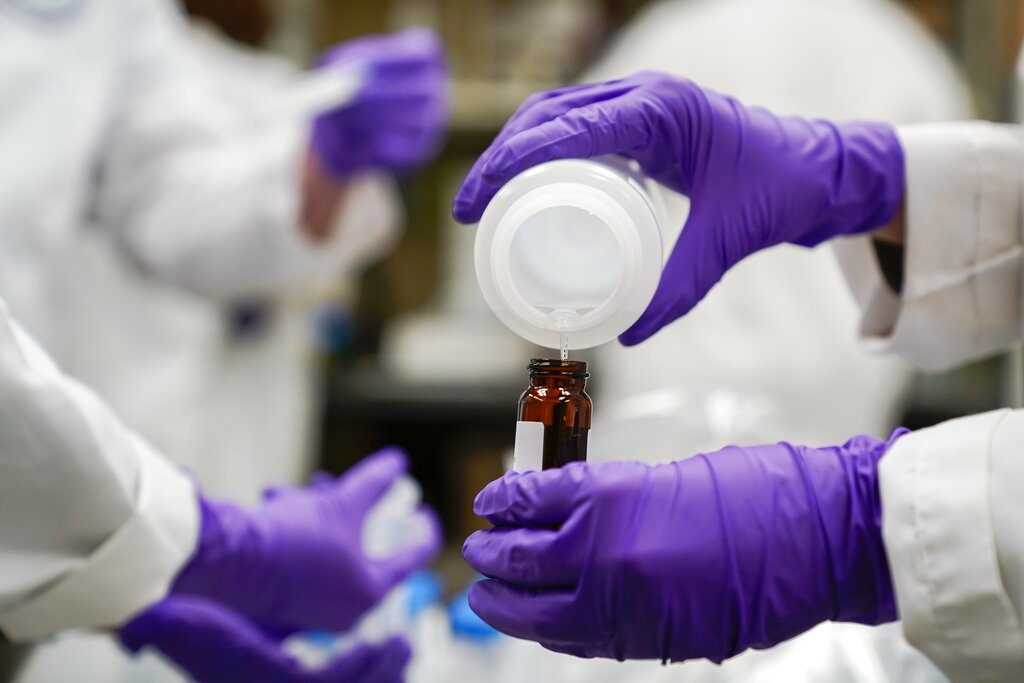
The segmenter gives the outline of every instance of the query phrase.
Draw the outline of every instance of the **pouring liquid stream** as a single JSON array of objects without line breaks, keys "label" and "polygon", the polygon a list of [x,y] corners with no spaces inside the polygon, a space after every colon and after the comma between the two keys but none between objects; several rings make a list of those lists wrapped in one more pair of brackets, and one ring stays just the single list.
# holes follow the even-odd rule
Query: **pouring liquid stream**
[{"label": "pouring liquid stream", "polygon": [[555,317],[559,334],[560,361],[564,362],[568,361],[569,355],[569,328],[571,323],[578,319],[578,312],[569,310],[562,310],[553,312]]}]

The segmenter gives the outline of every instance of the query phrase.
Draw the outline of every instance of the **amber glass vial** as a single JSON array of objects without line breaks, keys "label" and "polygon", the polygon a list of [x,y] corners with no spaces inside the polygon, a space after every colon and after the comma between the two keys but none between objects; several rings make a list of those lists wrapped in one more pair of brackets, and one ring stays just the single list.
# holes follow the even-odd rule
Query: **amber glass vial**
[{"label": "amber glass vial", "polygon": [[531,386],[520,396],[518,407],[518,420],[525,422],[538,422],[544,424],[543,449],[543,469],[560,467],[570,462],[586,460],[588,441],[593,409],[591,397],[586,393],[587,364],[581,361],[532,359],[528,367]]}]

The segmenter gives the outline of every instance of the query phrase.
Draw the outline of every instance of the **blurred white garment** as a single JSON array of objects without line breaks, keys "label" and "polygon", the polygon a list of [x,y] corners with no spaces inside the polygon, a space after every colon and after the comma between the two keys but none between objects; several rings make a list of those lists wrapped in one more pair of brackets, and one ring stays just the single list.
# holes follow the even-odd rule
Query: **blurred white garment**
[{"label": "blurred white garment", "polygon": [[109,627],[120,623],[142,607],[163,596],[181,565],[192,555],[198,532],[199,512],[193,484],[135,433],[125,427],[94,393],[60,371],[43,349],[10,317],[7,307],[0,301],[0,555],[0,629],[5,636],[16,641],[31,641],[73,626]]},{"label": "blurred white garment", "polygon": [[65,369],[99,393],[123,420],[135,428],[168,457],[193,472],[207,495],[254,503],[267,483],[300,481],[308,473],[315,391],[313,374],[311,309],[329,295],[339,296],[354,290],[353,268],[382,252],[398,237],[399,208],[389,180],[366,177],[352,184],[334,241],[338,249],[338,274],[306,288],[248,302],[258,317],[251,331],[232,330],[232,307],[158,280],[128,261],[105,232],[95,228],[81,233],[68,269],[78,284],[69,294],[69,321],[76,344],[67,353]]},{"label": "blurred white garment", "polygon": [[[314,391],[309,352],[312,344],[310,309],[326,295],[335,294],[356,269],[391,248],[399,236],[400,210],[392,180],[381,176],[366,176],[352,181],[329,243],[322,246],[333,262],[306,281],[259,297],[211,298],[158,279],[124,256],[112,231],[98,226],[81,234],[68,267],[75,286],[69,293],[69,318],[75,347],[68,350],[65,369],[98,391],[118,414],[171,458],[194,473],[206,494],[255,503],[266,484],[297,481],[306,474]],[[222,96],[221,104],[235,108],[239,127],[244,126],[251,112],[280,107],[304,80],[295,66],[266,52],[231,43],[210,26],[197,21],[189,41],[191,78],[208,80],[210,89]],[[252,330],[232,329],[233,303],[256,311]],[[284,116],[255,124],[271,135],[302,122]],[[297,214],[288,225],[297,231]],[[291,192],[290,186],[268,191]],[[236,201],[251,201],[244,193]]]},{"label": "blurred white garment", "polygon": [[[886,436],[897,419],[910,372],[898,359],[867,355],[857,338],[859,314],[830,247],[808,250],[784,245],[755,255],[736,265],[692,312],[635,349],[609,344],[597,349],[593,366],[597,385],[595,421],[591,439],[591,459],[671,460],[734,443],[762,443],[783,440],[819,445],[841,443],[857,432]],[[584,77],[584,81],[616,78],[641,69],[658,69],[691,78],[698,83],[779,112],[836,119],[869,118],[901,123],[969,118],[971,110],[968,94],[950,58],[913,18],[888,0],[667,0],[647,9],[618,36],[610,51]],[[684,665],[671,680],[785,680],[791,683],[834,680],[869,683],[945,680],[935,667],[903,641],[898,625],[873,630],[849,625],[825,625],[789,643],[764,653],[746,653],[719,669],[702,662]],[[679,230],[687,212],[686,198],[672,195]],[[665,236],[665,244],[673,244],[678,232]]]},{"label": "blurred white garment", "polygon": [[[295,133],[250,144],[232,135],[214,97],[181,74],[177,47],[184,27],[174,5],[164,0],[1,0],[0,5],[0,101],[4,102],[0,137],[0,298],[5,302],[4,315],[20,321],[42,346],[8,346],[12,358],[57,357],[74,344],[66,329],[67,259],[88,212],[101,216],[117,231],[127,253],[173,280],[222,291],[242,291],[289,281],[318,268],[325,257],[306,246],[289,225],[299,201],[295,176],[302,160]],[[193,549],[198,523],[194,489],[185,476],[119,423],[91,393],[29,371],[29,381],[4,381],[7,398],[28,392],[26,419],[14,429],[0,431],[0,626],[11,638],[32,639],[66,627],[117,624],[161,595]],[[206,245],[207,262],[247,254],[249,272],[214,269],[200,282],[187,262],[198,244]],[[295,189],[264,202],[264,186],[286,187],[290,178]],[[36,417],[44,421],[29,444],[19,442]],[[229,199],[244,188],[256,198],[250,205]],[[238,230],[256,216],[261,219],[252,230]]]}]

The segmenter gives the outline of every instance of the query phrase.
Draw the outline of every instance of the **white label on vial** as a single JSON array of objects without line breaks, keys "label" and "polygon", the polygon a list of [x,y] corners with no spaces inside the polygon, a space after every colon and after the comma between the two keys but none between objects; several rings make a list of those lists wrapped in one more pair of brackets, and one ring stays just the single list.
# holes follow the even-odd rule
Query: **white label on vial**
[{"label": "white label on vial", "polygon": [[514,451],[513,472],[540,471],[543,465],[544,423],[537,422],[517,421],[516,428]]}]

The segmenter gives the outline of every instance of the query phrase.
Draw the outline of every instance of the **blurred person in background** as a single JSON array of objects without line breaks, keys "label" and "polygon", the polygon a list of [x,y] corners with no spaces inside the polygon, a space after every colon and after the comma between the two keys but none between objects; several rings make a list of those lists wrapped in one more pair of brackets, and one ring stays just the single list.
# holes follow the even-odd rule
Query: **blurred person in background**
[{"label": "blurred person in background", "polygon": [[[97,391],[123,420],[146,436],[161,451],[193,472],[209,493],[255,502],[269,483],[298,482],[308,474],[315,407],[313,310],[353,296],[359,270],[388,252],[400,237],[403,215],[395,181],[387,168],[367,168],[335,178],[311,155],[303,172],[329,211],[319,219],[315,236],[310,220],[290,215],[280,228],[305,233],[311,248],[325,255],[323,267],[279,288],[226,294],[176,284],[142,267],[121,247],[115,228],[95,224],[80,232],[69,268],[76,285],[68,295],[69,323],[75,343],[62,367]],[[221,107],[251,139],[282,139],[281,150],[268,151],[265,163],[278,163],[274,156],[290,150],[292,157],[306,144],[302,131],[307,125],[299,103],[316,72],[305,74],[289,61],[261,48],[275,22],[272,7],[267,1],[190,0],[184,5],[191,17],[187,45],[188,78],[206,83]],[[263,197],[242,196],[242,201],[271,207],[292,205],[296,184],[261,187]],[[136,380],[140,375],[148,378],[144,387]]]},{"label": "blurred person in background", "polygon": [[[354,41],[327,52],[308,85],[292,84],[274,97],[245,82],[254,72],[238,63],[237,89],[225,94],[229,60],[204,65],[202,48],[193,49],[177,8],[163,0],[65,0],[43,3],[26,0],[0,0],[0,37],[6,55],[0,70],[5,116],[0,125],[0,214],[0,299],[58,363],[90,365],[76,356],[89,341],[77,338],[75,290],[79,276],[79,236],[86,223],[104,227],[120,258],[156,278],[226,304],[271,300],[295,288],[307,287],[367,257],[379,231],[396,220],[391,197],[380,181],[363,175],[407,171],[427,161],[439,147],[447,113],[445,68],[441,47],[434,37],[421,31]],[[91,396],[70,421],[50,420],[56,431],[81,423],[95,428],[76,444],[50,452],[46,438],[7,448],[0,489],[0,630],[20,641],[72,626],[112,626],[154,600],[190,557],[201,557],[209,519],[195,510],[195,490],[186,475],[168,466],[132,436],[118,446],[119,432]],[[154,396],[175,379],[148,380],[153,372],[181,373],[184,385],[195,381],[196,367],[167,367],[158,362],[133,367],[131,392],[110,380],[111,395],[151,417],[163,409],[166,423],[187,419]],[[67,658],[63,679],[82,680],[89,667]],[[60,414],[56,404],[37,405],[31,390],[25,399],[42,410],[41,421]],[[85,324],[112,313],[100,303],[85,317]],[[329,536],[340,530],[302,524],[294,528]],[[218,486],[228,491],[233,473],[228,467]],[[89,533],[68,525],[68,510]],[[298,473],[298,450],[285,470]],[[251,492],[259,474],[237,487]],[[208,460],[218,457],[216,442],[203,455]],[[26,425],[2,438],[31,432]],[[274,391],[272,379],[257,391]],[[67,395],[60,380],[55,395]],[[274,442],[286,451],[286,436]]]}]

